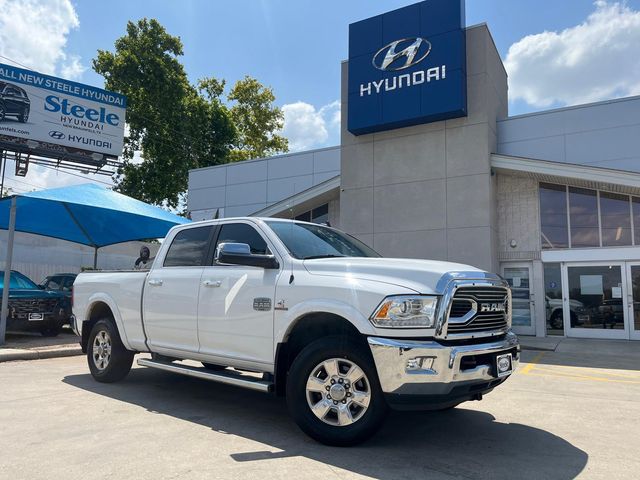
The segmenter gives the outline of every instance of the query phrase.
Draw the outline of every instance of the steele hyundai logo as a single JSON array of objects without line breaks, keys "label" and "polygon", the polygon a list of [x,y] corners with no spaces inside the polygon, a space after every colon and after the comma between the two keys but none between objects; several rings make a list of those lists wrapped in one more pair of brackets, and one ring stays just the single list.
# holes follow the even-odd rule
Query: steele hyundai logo
[{"label": "steele hyundai logo", "polygon": [[49,134],[50,137],[54,139],[61,140],[65,138],[65,134],[61,132],[57,131],[50,131]]},{"label": "steele hyundai logo", "polygon": [[[392,71],[403,70],[419,63],[427,57],[431,50],[431,44],[428,40],[418,37],[416,38],[407,38],[394,41],[380,49],[373,57],[372,63],[375,68],[385,71]],[[399,44],[405,44],[408,42],[412,42],[400,51],[396,51]],[[404,63],[396,61],[400,59],[405,59]],[[416,59],[416,57],[420,52],[420,56]]]}]

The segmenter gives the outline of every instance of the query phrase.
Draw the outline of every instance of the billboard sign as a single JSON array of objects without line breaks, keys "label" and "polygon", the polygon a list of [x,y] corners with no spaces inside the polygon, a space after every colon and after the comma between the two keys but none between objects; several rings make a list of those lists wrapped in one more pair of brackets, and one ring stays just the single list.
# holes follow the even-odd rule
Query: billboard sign
[{"label": "billboard sign", "polygon": [[22,149],[27,145],[39,154],[50,154],[58,158],[68,154],[78,156],[118,157],[122,153],[126,110],[126,98],[122,95],[94,87],[54,77],[4,64],[0,64],[0,143]]},{"label": "billboard sign", "polygon": [[359,135],[458,117],[466,115],[466,52],[464,0],[427,0],[422,2],[351,24],[349,30],[348,107],[348,130],[355,135]]}]

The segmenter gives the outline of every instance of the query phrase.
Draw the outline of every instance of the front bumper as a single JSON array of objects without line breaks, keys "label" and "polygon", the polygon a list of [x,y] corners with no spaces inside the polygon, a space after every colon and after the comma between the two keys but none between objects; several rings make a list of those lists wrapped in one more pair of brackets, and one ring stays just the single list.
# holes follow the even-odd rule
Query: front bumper
[{"label": "front bumper", "polygon": [[430,397],[439,405],[469,400],[489,391],[508,377],[499,378],[496,371],[496,356],[500,354],[511,353],[513,372],[518,366],[520,354],[520,346],[515,334],[508,332],[502,339],[477,344],[465,345],[444,345],[434,340],[430,341],[397,340],[388,338],[368,337],[368,342],[374,359],[382,390],[390,398],[403,401],[401,403],[411,402],[411,398],[426,400]]}]

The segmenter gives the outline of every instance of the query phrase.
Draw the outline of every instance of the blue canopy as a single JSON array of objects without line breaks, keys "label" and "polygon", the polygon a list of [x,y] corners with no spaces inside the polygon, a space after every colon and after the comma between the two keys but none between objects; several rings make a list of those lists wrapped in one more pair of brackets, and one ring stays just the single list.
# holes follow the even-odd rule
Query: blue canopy
[{"label": "blue canopy", "polygon": [[[165,237],[170,227],[189,222],[189,220],[153,206],[95,184],[82,184],[73,186],[26,193],[18,195],[16,201],[16,231],[25,232],[62,239],[98,248],[108,245],[129,241]],[[11,199],[7,198],[0,201],[0,229],[8,229]]]}]

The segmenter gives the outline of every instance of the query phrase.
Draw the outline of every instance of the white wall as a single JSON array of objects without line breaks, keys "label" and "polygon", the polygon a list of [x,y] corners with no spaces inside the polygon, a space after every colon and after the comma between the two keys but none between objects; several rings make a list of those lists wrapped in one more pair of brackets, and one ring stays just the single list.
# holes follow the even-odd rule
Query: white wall
[{"label": "white wall", "polygon": [[[15,237],[12,265],[12,270],[16,270],[26,275],[38,284],[45,276],[57,273],[78,273],[82,267],[93,267],[93,248],[61,240],[26,233],[16,232]],[[138,256],[140,248],[145,242],[127,242],[120,244],[104,247],[98,250],[98,269],[131,269]],[[4,269],[5,264],[8,232],[0,229],[0,268]],[[160,244],[148,244],[153,257]]]},{"label": "white wall", "polygon": [[340,146],[277,156],[193,170],[189,171],[188,207],[193,220],[212,219],[218,209],[220,217],[246,216],[284,199],[308,189],[340,174]]},{"label": "white wall", "polygon": [[498,122],[498,149],[496,153],[528,158],[640,172],[640,96],[638,96],[512,117]]}]

